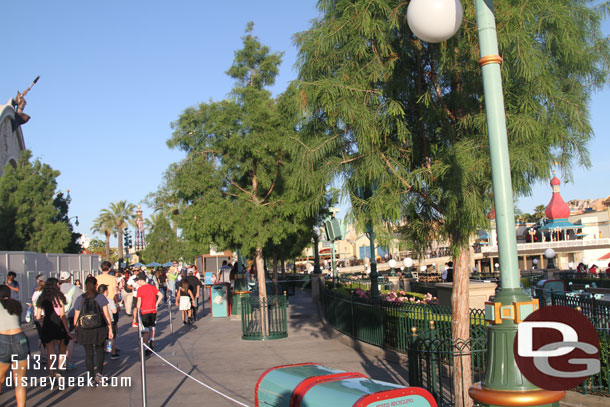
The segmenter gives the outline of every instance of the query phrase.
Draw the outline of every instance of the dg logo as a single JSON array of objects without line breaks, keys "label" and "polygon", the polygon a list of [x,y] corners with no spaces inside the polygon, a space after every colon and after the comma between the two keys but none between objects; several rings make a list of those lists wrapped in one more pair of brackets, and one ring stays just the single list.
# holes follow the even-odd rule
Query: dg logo
[{"label": "dg logo", "polygon": [[568,307],[560,306],[548,306],[540,309],[531,314],[522,322],[518,326],[518,330],[514,343],[514,350],[515,360],[523,376],[533,384],[543,389],[550,390],[568,390],[577,386],[590,376],[596,374],[600,371],[600,356],[598,335],[592,323],[578,311]]}]

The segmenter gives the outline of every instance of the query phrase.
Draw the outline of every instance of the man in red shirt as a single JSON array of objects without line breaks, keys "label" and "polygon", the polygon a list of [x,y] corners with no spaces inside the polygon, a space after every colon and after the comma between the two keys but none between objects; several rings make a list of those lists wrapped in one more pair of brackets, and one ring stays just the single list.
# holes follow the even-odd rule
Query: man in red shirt
[{"label": "man in red shirt", "polygon": [[[154,286],[147,283],[146,274],[142,273],[136,277],[135,281],[138,286],[137,295],[137,311],[141,314],[142,330],[142,334],[144,341],[146,341],[151,349],[155,349],[153,344],[156,320],[157,306],[163,301],[163,294]],[[146,355],[150,355],[148,348],[145,352]]]}]

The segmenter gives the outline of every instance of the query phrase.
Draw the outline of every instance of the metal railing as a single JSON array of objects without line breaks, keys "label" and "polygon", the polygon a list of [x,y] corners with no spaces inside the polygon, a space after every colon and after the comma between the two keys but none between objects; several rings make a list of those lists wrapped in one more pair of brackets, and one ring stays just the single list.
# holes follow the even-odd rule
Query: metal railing
[{"label": "metal railing", "polygon": [[247,340],[265,340],[286,338],[288,334],[287,321],[287,311],[288,301],[287,296],[281,295],[271,295],[264,298],[253,296],[241,298],[242,339]]},{"label": "metal railing", "polygon": [[[377,301],[352,295],[342,294],[330,289],[323,288],[320,298],[323,315],[328,322],[341,332],[359,340],[381,347],[403,353],[407,353],[407,340],[414,327],[420,331],[429,329],[431,320],[435,326],[437,338],[447,341],[451,341],[451,308],[432,304],[397,303],[382,301]],[[471,337],[486,337],[486,328],[487,324],[484,318],[484,310],[470,309]]]},{"label": "metal railing", "polygon": [[[414,331],[409,339],[408,362],[409,385],[426,388],[433,396],[439,407],[453,406],[456,404],[465,405],[466,398],[470,398],[466,392],[461,393],[461,403],[456,403],[455,399],[457,394],[454,381],[455,371],[470,362],[472,381],[477,382],[483,379],[485,372],[487,356],[487,343],[485,337],[479,336],[468,341],[448,341],[438,337],[433,325],[429,330],[422,332]],[[460,375],[462,379],[462,389],[465,385],[464,376]]]}]

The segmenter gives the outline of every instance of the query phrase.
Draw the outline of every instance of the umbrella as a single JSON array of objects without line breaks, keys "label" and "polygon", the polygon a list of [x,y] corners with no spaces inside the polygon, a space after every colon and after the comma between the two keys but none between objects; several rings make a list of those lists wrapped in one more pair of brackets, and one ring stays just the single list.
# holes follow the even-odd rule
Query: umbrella
[{"label": "umbrella", "polygon": [[147,266],[145,267],[158,267],[163,266],[159,263],[157,262],[153,262],[145,265]]},{"label": "umbrella", "polygon": [[132,264],[128,267],[141,267],[145,266],[145,265],[139,262]]},{"label": "umbrella", "polygon": [[172,263],[174,262],[171,261],[167,262],[161,265],[164,267],[170,267],[174,264]]}]

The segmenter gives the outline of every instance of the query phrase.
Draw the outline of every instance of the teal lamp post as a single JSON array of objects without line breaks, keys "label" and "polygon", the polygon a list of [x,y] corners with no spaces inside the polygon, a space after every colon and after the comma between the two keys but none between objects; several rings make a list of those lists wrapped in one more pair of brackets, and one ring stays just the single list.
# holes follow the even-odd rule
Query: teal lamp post
[{"label": "teal lamp post", "polygon": [[[487,119],[496,220],[500,263],[501,289],[491,303],[486,303],[485,314],[486,320],[490,321],[489,330],[487,367],[483,381],[472,386],[469,391],[471,397],[481,403],[491,406],[554,406],[566,393],[562,391],[550,391],[539,389],[524,378],[514,361],[513,346],[518,324],[538,307],[537,301],[524,294],[520,287],[520,277],[517,252],[512,189],[500,65],[503,59],[498,55],[498,48],[492,0],[474,0],[479,38],[480,57],[479,64],[482,70],[485,106]],[[426,42],[443,42],[455,34],[459,28],[462,18],[462,7],[459,0],[411,0],[407,12],[408,24],[415,35]]]},{"label": "teal lamp post", "polygon": [[241,299],[245,297],[249,299],[250,293],[246,276],[245,271],[242,267],[243,260],[239,247],[237,250],[237,254],[238,270],[236,274],[233,291],[232,305],[231,312],[232,315],[241,315]]}]

